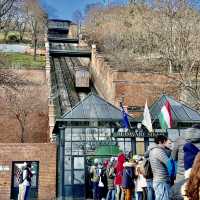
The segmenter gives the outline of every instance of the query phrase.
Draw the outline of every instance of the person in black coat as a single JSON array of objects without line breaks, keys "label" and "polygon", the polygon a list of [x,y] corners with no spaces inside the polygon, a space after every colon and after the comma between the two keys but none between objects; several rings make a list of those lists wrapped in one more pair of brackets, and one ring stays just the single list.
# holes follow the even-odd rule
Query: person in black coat
[{"label": "person in black coat", "polygon": [[122,186],[123,189],[125,194],[125,200],[132,200],[132,195],[135,188],[135,186],[134,179],[136,178],[135,171],[135,165],[133,161],[131,159],[129,162],[125,162],[123,165],[124,167],[123,171]]}]

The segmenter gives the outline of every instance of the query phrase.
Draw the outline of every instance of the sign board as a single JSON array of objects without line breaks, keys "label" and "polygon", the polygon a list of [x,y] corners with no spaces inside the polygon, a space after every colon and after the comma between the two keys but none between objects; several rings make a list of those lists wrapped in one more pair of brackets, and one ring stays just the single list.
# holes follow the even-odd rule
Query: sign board
[{"label": "sign board", "polygon": [[141,128],[142,129],[131,129],[121,128],[116,132],[112,133],[112,136],[118,138],[118,137],[121,138],[119,137],[123,138],[121,137],[126,138],[130,138],[134,137],[132,138],[139,137],[143,138],[146,137],[154,137],[159,134],[164,134],[166,133],[154,132],[150,133]]},{"label": "sign board", "polygon": [[5,165],[0,165],[0,172],[7,171],[11,170],[10,169],[9,166]]}]

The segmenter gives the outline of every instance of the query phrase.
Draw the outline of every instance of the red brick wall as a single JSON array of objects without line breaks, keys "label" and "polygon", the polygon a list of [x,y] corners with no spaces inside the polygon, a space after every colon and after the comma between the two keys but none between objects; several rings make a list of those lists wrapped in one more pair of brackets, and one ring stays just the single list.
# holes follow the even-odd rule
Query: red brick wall
[{"label": "red brick wall", "polygon": [[[144,107],[146,98],[149,106],[163,93],[178,97],[177,86],[172,83],[172,78],[171,78],[164,74],[154,73],[146,73],[128,72],[124,72],[118,71],[113,68],[112,69],[106,61],[105,63],[103,56],[101,55],[93,49],[92,54],[91,71],[92,77],[94,84],[100,95],[110,102],[118,106],[122,96],[124,96],[124,104],[127,106],[137,106]],[[131,113],[138,116],[140,113]]]},{"label": "red brick wall", "polygon": [[10,144],[12,143],[4,144],[0,143],[0,165],[4,165],[9,166],[9,171],[4,172],[0,171],[0,200],[10,200],[11,186],[12,163],[12,161],[39,161],[39,187],[38,194],[39,200],[52,200],[56,195],[56,144],[41,143],[33,144],[28,143],[24,144]]},{"label": "red brick wall", "polygon": [[[48,134],[49,130],[48,123],[48,94],[46,90],[47,85],[45,84],[41,86],[43,91],[44,89],[44,102],[41,102],[44,107],[44,111],[42,112],[35,111],[27,117],[26,130],[24,141],[28,143],[44,143],[49,141]],[[16,118],[15,116],[9,109],[5,102],[4,95],[4,91],[1,87],[0,90],[0,128],[1,126],[0,135],[0,143],[16,143],[20,142],[21,136],[21,131],[19,123]],[[16,73],[21,77],[28,80],[32,81],[37,84],[45,83],[45,71],[43,70],[10,70]]]}]

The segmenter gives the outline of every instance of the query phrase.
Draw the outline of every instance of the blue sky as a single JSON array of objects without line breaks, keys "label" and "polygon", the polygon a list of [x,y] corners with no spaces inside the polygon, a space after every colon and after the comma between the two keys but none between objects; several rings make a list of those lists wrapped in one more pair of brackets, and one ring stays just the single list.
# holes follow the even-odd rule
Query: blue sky
[{"label": "blue sky", "polygon": [[[105,1],[107,2],[108,0],[40,0],[48,12],[50,18],[54,18],[67,19],[72,20],[72,16],[74,11],[79,10],[83,12],[84,14],[84,10],[87,4],[95,3],[99,2],[104,3]],[[115,2],[124,2],[127,0],[112,0]]]}]

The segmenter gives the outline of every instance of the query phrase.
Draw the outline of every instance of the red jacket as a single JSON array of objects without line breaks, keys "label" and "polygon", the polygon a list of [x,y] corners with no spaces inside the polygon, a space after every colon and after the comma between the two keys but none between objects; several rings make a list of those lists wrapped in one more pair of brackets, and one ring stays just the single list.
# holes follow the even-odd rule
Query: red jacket
[{"label": "red jacket", "polygon": [[115,175],[116,173],[114,183],[116,185],[122,185],[123,167],[124,169],[123,164],[125,161],[125,156],[122,152],[121,154],[119,154],[117,162],[115,169]]}]

